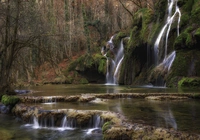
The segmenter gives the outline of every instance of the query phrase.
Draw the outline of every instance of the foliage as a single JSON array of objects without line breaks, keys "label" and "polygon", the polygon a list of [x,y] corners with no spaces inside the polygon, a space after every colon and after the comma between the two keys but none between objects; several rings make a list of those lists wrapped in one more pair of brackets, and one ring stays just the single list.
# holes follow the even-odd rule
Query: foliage
[{"label": "foliage", "polygon": [[99,73],[101,73],[105,74],[106,70],[106,58],[104,56],[97,54],[96,54],[92,56],[88,54],[85,55],[80,57],[74,61],[70,63],[69,68],[68,66],[68,71],[75,71],[73,70],[82,71],[86,71],[84,70],[89,69],[93,67],[96,68]]},{"label": "foliage", "polygon": [[9,105],[13,106],[19,102],[19,98],[15,96],[3,95],[1,101],[4,105]]},{"label": "foliage", "polygon": [[178,82],[178,87],[182,88],[187,87],[192,88],[196,88],[200,87],[200,78],[199,77],[195,78],[197,77],[184,77],[179,81]]},{"label": "foliage", "polygon": [[193,31],[193,28],[189,26],[189,27],[184,30],[176,39],[174,43],[174,49],[176,50],[186,48],[190,48],[194,47],[194,43],[192,38],[191,31]]},{"label": "foliage", "polygon": [[198,28],[195,33],[194,36],[197,38],[195,39],[200,39],[200,28]]},{"label": "foliage", "polygon": [[111,128],[112,124],[112,123],[113,122],[109,121],[105,123],[104,124],[102,127],[102,129],[103,133],[107,131],[107,130]]},{"label": "foliage", "polygon": [[85,78],[81,78],[80,80],[80,84],[88,84],[89,83],[87,79]]},{"label": "foliage", "polygon": [[200,6],[200,1],[196,0],[194,0],[194,2],[191,13],[191,19],[193,23],[195,23],[199,24],[200,20],[200,9],[199,4]]}]

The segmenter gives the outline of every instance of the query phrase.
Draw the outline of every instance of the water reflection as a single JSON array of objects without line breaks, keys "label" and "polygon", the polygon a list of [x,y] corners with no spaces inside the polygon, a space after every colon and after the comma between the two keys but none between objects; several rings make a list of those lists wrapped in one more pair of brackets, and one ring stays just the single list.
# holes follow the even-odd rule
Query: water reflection
[{"label": "water reflection", "polygon": [[196,100],[174,101],[156,101],[141,99],[117,99],[113,100],[110,100],[108,104],[109,104],[109,110],[123,114],[126,118],[134,123],[139,123],[147,125],[151,125],[159,127],[169,128],[170,129],[172,128],[176,130],[189,132],[192,133],[199,133],[200,135],[200,119],[197,118],[200,116],[200,103]]},{"label": "water reflection", "polygon": [[[176,120],[171,110],[170,106],[169,106],[166,108],[160,110],[162,111],[158,112],[157,113],[158,117],[163,118],[165,122],[165,127],[168,128],[175,128],[173,129],[177,130],[177,125]],[[161,121],[157,120],[157,126],[162,126],[162,125]]]}]

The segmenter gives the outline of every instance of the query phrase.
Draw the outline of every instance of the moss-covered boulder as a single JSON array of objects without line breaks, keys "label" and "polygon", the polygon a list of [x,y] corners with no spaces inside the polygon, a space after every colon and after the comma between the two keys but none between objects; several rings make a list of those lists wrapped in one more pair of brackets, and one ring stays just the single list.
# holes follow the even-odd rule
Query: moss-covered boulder
[{"label": "moss-covered boulder", "polygon": [[181,80],[182,77],[200,77],[200,50],[193,49],[195,50],[180,50],[176,52],[176,57],[173,63],[170,71],[166,79],[166,82],[167,86],[172,87],[178,87],[178,81]]},{"label": "moss-covered boulder", "polygon": [[9,105],[13,106],[19,102],[19,98],[15,96],[3,95],[1,99],[1,103],[3,103],[5,105]]},{"label": "moss-covered boulder", "polygon": [[[85,55],[84,55],[75,60],[76,61],[71,62],[68,68],[65,73],[66,78],[67,76],[67,81],[69,81],[71,83],[85,84],[90,83],[103,83],[105,78],[106,68],[106,59],[105,57],[100,55],[101,54],[97,54],[91,55],[87,54]],[[74,74],[69,74],[72,73]]]},{"label": "moss-covered boulder", "polygon": [[182,79],[178,81],[178,87],[183,88],[200,88],[200,77],[183,77]]}]

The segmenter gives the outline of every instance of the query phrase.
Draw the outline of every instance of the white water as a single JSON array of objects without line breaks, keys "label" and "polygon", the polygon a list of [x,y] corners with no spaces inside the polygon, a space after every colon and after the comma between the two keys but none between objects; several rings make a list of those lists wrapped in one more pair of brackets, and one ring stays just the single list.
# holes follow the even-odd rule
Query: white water
[{"label": "white water", "polygon": [[118,84],[118,79],[119,75],[120,67],[122,63],[122,61],[124,57],[124,53],[123,40],[121,40],[118,50],[113,50],[116,49],[113,43],[113,41],[112,41],[114,36],[112,36],[110,40],[107,42],[107,46],[108,45],[111,52],[113,52],[114,56],[114,59],[107,57],[106,54],[102,53],[107,59],[107,68],[106,81],[106,85],[114,85]]},{"label": "white water", "polygon": [[86,133],[87,134],[92,134],[93,132],[101,129],[102,121],[100,116],[98,115],[94,115],[92,120],[90,121],[92,121],[90,125],[93,127],[89,129],[88,129]]},{"label": "white water", "polygon": [[34,129],[38,129],[40,127],[39,124],[38,120],[34,115],[33,122],[33,127]]},{"label": "white water", "polygon": [[169,71],[174,60],[176,56],[176,52],[174,50],[167,58],[163,60],[163,62],[158,65],[161,66],[162,65],[163,66],[165,70]]},{"label": "white water", "polygon": [[[179,0],[168,0],[168,16],[165,24],[161,30],[158,36],[154,45],[154,53],[155,63],[156,67],[160,62],[159,61],[163,58],[159,58],[161,55],[159,50],[160,50],[162,46],[160,46],[161,39],[165,36],[164,54],[164,58],[162,62],[163,64],[165,60],[166,62],[167,56],[168,40],[168,38],[171,27],[172,24],[176,15],[178,14],[177,32],[177,36],[179,36],[179,26],[181,15],[181,13],[178,6],[177,5],[177,1]],[[172,16],[172,13],[173,7],[175,8],[175,11]],[[175,59],[171,59],[169,60],[173,60]],[[174,62],[170,62],[171,64]]]}]

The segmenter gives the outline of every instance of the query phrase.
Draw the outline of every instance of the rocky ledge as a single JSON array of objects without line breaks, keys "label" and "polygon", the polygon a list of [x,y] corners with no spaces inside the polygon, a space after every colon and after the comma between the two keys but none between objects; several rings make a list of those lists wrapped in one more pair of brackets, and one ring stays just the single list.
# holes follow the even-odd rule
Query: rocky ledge
[{"label": "rocky ledge", "polygon": [[136,123],[133,124],[129,122],[121,115],[120,114],[108,111],[90,110],[77,110],[73,109],[43,110],[42,108],[34,106],[29,106],[20,103],[15,106],[12,111],[13,114],[24,121],[27,122],[33,121],[33,118],[37,118],[38,122],[42,125],[43,125],[45,121],[45,127],[60,126],[62,125],[62,121],[65,116],[69,122],[69,127],[77,127],[81,128],[95,126],[91,124],[93,123],[94,125],[94,118],[99,118],[100,122],[98,126],[98,127],[102,127],[103,137],[103,139],[108,140],[124,140],[147,139],[156,139],[154,140],[161,139],[171,139],[176,140],[183,139],[192,140],[196,140],[200,139],[200,136],[195,134],[190,134],[173,130],[173,129],[158,128],[158,127],[144,125]]},{"label": "rocky ledge", "polygon": [[86,94],[70,96],[37,96],[39,97],[31,96],[17,96],[20,98],[20,102],[23,103],[35,103],[60,102],[90,102],[94,101],[98,99],[102,99],[99,101],[107,101],[103,99],[107,99],[126,98],[142,98],[158,100],[166,100],[164,99],[172,100],[176,100],[194,98],[200,98],[200,94],[190,93],[185,93],[181,94],[177,93],[113,93],[109,94]]}]

